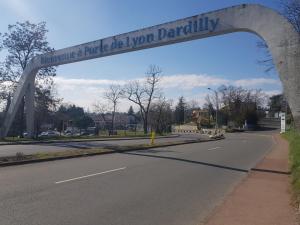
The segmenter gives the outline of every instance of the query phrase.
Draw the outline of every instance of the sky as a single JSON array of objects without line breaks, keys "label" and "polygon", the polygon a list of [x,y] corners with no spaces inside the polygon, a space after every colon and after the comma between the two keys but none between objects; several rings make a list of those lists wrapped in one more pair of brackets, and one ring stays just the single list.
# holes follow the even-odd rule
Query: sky
[{"label": "sky", "polygon": [[[210,93],[207,88],[217,89],[221,85],[231,85],[240,86],[250,89],[262,89],[266,94],[271,95],[281,93],[282,87],[277,72],[273,71],[266,73],[265,68],[256,62],[264,57],[264,52],[257,48],[257,43],[260,39],[252,33],[234,33],[144,50],[60,66],[57,69],[57,75],[55,79],[55,85],[58,96],[66,102],[76,104],[92,111],[94,103],[106,101],[102,97],[110,84],[123,84],[130,80],[140,79],[144,77],[149,65],[156,65],[161,68],[163,77],[160,85],[163,92],[167,98],[174,99],[174,105],[180,96],[184,96],[188,101],[194,100],[201,106],[205,101],[205,96]],[[33,23],[45,21],[49,31],[47,35],[51,47],[59,49],[131,31],[142,28],[191,16],[235,5],[246,3],[257,3],[280,11],[279,0],[169,0],[76,0],[0,0],[0,33],[7,32],[7,25],[28,20]],[[119,106],[119,111],[127,111],[132,104],[123,99]]]}]

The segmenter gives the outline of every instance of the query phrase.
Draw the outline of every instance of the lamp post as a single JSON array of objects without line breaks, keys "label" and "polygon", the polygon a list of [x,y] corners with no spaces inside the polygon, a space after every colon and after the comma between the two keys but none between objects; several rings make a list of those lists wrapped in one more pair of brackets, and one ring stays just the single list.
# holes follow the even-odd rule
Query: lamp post
[{"label": "lamp post", "polygon": [[216,99],[216,121],[215,128],[218,129],[218,117],[219,105],[218,96],[218,92],[215,90],[211,88],[209,88],[207,89],[213,92],[214,92]]}]

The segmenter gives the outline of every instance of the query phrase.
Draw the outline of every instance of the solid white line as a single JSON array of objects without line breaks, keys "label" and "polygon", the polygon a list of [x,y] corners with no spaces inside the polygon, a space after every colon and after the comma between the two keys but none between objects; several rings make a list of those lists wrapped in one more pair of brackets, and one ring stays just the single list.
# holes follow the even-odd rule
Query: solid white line
[{"label": "solid white line", "polygon": [[209,150],[213,150],[221,148],[222,147],[216,147],[208,149]]},{"label": "solid white line", "polygon": [[55,184],[58,184],[67,182],[81,179],[90,177],[104,174],[117,171],[126,169],[126,167],[121,167],[123,168],[119,168],[111,170],[106,171],[93,174],[83,176],[69,179],[55,182]]}]

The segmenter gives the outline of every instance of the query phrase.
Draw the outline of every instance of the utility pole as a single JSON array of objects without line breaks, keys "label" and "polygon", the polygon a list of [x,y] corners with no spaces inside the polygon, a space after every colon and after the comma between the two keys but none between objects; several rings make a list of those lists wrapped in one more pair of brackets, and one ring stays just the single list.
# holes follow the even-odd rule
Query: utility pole
[{"label": "utility pole", "polygon": [[218,92],[217,91],[211,88],[209,88],[207,89],[213,92],[214,92],[216,101],[216,121],[215,128],[218,129],[218,115],[219,107]]}]

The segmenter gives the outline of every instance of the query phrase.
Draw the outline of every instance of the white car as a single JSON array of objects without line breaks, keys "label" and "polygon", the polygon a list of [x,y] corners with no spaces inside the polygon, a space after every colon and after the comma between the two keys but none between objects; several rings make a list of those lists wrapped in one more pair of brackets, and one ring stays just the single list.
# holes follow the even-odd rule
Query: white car
[{"label": "white car", "polygon": [[60,133],[56,131],[49,130],[44,132],[43,132],[38,136],[41,137],[56,137],[60,136]]}]

